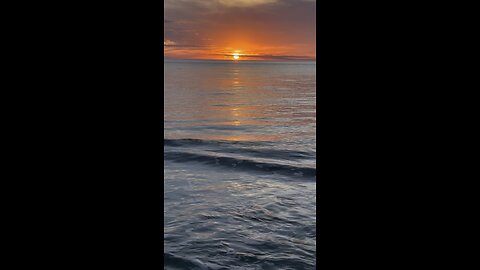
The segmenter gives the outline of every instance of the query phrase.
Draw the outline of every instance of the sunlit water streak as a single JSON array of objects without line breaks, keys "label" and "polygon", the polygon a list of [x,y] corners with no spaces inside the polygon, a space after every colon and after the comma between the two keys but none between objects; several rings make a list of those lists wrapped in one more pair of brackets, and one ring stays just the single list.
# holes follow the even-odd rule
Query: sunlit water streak
[{"label": "sunlit water streak", "polygon": [[316,124],[315,63],[221,62],[180,62],[165,62],[164,147],[164,186],[165,190],[164,227],[165,269],[314,269],[316,252],[316,159]]}]

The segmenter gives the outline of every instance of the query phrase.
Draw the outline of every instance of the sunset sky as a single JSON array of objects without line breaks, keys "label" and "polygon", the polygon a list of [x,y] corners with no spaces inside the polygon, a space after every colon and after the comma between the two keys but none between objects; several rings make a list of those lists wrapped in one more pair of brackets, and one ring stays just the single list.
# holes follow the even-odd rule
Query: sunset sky
[{"label": "sunset sky", "polygon": [[258,60],[316,60],[316,21],[315,0],[164,0],[164,56],[168,59],[195,59]]}]

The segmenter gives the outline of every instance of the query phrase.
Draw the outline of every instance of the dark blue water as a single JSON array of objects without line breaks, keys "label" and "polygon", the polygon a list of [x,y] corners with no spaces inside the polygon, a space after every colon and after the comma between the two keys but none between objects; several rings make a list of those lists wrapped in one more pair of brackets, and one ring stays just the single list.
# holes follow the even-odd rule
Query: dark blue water
[{"label": "dark blue water", "polygon": [[183,62],[165,62],[164,175],[164,220],[164,269],[314,269],[316,257],[316,140],[315,63],[229,62]]}]

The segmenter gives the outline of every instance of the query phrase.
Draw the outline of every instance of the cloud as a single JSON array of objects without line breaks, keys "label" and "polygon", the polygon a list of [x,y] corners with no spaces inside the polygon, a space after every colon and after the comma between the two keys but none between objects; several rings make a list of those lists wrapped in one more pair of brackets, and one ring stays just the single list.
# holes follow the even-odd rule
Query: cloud
[{"label": "cloud", "polygon": [[255,6],[265,4],[269,4],[278,2],[278,0],[218,0],[219,3],[226,6],[233,7],[242,7]]},{"label": "cloud", "polygon": [[[241,58],[257,58],[271,60],[294,60],[309,61],[313,61],[317,59],[314,57],[308,56],[288,55],[282,55],[262,54],[254,54],[256,55],[250,54],[252,55],[247,54],[243,54],[242,53]],[[223,54],[223,56],[226,56],[230,57],[234,55],[232,54]]]},{"label": "cloud", "polygon": [[169,39],[165,40],[164,41],[164,47],[181,48],[183,49],[188,48],[194,49],[197,48],[204,48],[209,47],[204,45],[186,44],[180,44],[171,40],[167,40]]},{"label": "cloud", "polygon": [[316,0],[164,0],[164,9],[181,9],[183,8],[202,9],[206,11],[220,10],[226,8],[243,8],[258,7],[264,5],[275,5],[279,6],[284,5],[295,5],[300,4],[303,2],[312,2],[316,3]]},{"label": "cloud", "polygon": [[228,7],[248,7],[276,3],[281,0],[164,0],[164,8],[173,8],[181,6],[190,5],[200,6],[212,8],[213,7],[223,6]]},{"label": "cloud", "polygon": [[172,46],[176,45],[176,42],[172,41],[167,39],[168,40],[164,40],[164,46]]}]

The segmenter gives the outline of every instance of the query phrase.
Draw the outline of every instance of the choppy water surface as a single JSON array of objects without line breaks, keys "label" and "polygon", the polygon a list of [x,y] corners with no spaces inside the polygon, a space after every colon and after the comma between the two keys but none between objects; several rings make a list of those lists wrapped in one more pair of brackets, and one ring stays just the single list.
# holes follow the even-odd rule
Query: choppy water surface
[{"label": "choppy water surface", "polygon": [[223,62],[178,61],[165,63],[164,174],[164,249],[165,269],[314,269],[316,257],[316,159],[316,140],[315,63]]}]

